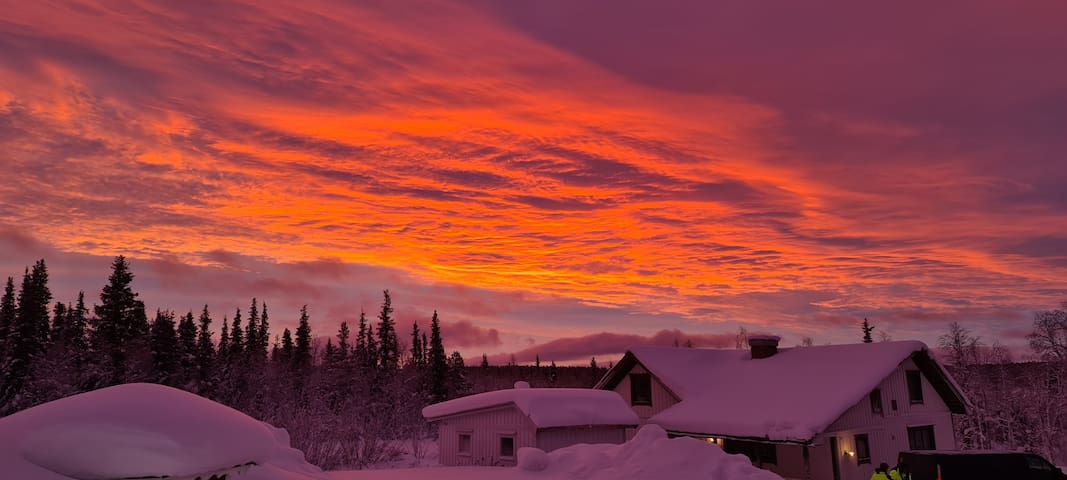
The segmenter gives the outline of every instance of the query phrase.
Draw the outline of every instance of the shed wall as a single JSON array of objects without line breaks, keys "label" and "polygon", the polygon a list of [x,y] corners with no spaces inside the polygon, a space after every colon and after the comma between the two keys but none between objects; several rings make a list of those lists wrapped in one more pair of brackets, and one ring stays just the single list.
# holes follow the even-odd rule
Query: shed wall
[{"label": "shed wall", "polygon": [[[499,450],[499,437],[512,435],[515,439],[515,451],[522,447],[536,447],[537,439],[536,426],[516,406],[510,405],[448,417],[439,421],[438,442],[440,453],[440,463],[447,466],[466,465],[495,465],[512,466],[516,463],[514,458],[501,458]],[[470,455],[462,455],[458,453],[460,433],[469,433],[472,438],[472,451]]]},{"label": "shed wall", "polygon": [[625,429],[621,427],[603,426],[599,427],[587,427],[557,428],[541,430],[537,433],[537,447],[547,452],[573,445],[582,443],[593,444],[598,443],[617,444],[624,443],[626,439]]}]

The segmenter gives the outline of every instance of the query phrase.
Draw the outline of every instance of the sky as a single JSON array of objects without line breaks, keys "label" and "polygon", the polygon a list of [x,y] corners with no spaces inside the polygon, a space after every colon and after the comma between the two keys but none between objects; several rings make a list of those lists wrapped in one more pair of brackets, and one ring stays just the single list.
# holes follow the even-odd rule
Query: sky
[{"label": "sky", "polygon": [[390,289],[402,333],[439,311],[446,343],[466,356],[571,361],[617,357],[628,345],[693,341],[698,346],[733,347],[737,330],[778,334],[784,345],[858,342],[863,317],[892,339],[918,339],[933,345],[951,321],[1023,353],[1035,312],[1067,301],[1067,31],[1067,5],[1060,0],[897,2],[873,5],[846,1],[435,1],[0,1],[0,227],[0,274],[17,277],[38,258],[47,259],[56,300],[72,301],[80,289],[96,300],[115,254],[130,257],[137,291],[150,309],[197,310],[208,304],[217,320],[257,298],[268,303],[274,330],[295,325],[300,306],[307,303],[316,335],[333,334],[340,322],[376,316],[384,289]]}]

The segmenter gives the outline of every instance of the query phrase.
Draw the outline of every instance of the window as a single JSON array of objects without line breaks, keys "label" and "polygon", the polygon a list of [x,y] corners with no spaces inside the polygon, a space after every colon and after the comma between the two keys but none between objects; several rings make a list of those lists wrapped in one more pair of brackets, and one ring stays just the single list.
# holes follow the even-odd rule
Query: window
[{"label": "window", "polygon": [[501,436],[499,444],[499,451],[500,457],[505,458],[511,458],[515,456],[515,450],[514,437],[508,436]]},{"label": "window", "polygon": [[855,436],[855,446],[856,450],[857,464],[871,464],[871,458],[869,440],[867,434],[860,434]]},{"label": "window", "polygon": [[932,425],[927,426],[911,427],[907,429],[909,441],[909,446],[911,450],[935,450],[936,446],[934,434],[934,430]]},{"label": "window", "polygon": [[652,405],[651,382],[651,378],[650,374],[645,373],[643,374],[629,374],[630,384],[631,405],[645,405],[650,406]]},{"label": "window", "polygon": [[777,465],[776,444],[754,442],[738,440],[725,439],[723,445],[723,450],[728,453],[733,454],[745,454],[755,465],[772,464]]},{"label": "window", "polygon": [[458,436],[458,455],[472,455],[472,433],[460,433]]},{"label": "window", "polygon": [[891,407],[893,411],[897,411],[898,409],[897,405],[897,401],[894,399],[892,400],[891,401]]},{"label": "window", "polygon": [[924,402],[923,397],[922,383],[921,376],[919,371],[914,371],[908,370],[906,374],[907,385],[910,402],[913,404],[921,404]]},{"label": "window", "polygon": [[877,414],[883,414],[883,409],[882,398],[881,394],[880,389],[874,389],[869,396],[870,404],[872,413]]}]

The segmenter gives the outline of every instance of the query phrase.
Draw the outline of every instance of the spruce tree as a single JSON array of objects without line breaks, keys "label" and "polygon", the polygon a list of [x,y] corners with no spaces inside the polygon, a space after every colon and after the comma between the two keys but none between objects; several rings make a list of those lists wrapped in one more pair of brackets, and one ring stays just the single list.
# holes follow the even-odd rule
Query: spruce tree
[{"label": "spruce tree", "polygon": [[49,336],[51,342],[56,343],[62,343],[62,340],[65,335],[66,326],[68,322],[68,315],[66,305],[61,302],[56,302],[53,309],[51,330]]},{"label": "spruce tree", "polygon": [[239,358],[245,347],[245,342],[241,324],[241,310],[237,307],[230,331],[229,350],[231,357],[235,359]]},{"label": "spruce tree", "polygon": [[486,354],[484,352],[482,355],[482,359],[480,365],[480,366],[483,371],[487,371],[489,368],[489,362]]},{"label": "spruce tree", "polygon": [[80,368],[85,359],[88,346],[87,347],[86,338],[88,323],[87,315],[88,311],[84,301],[84,291],[79,291],[77,300],[73,308],[68,308],[68,320],[63,341],[65,348],[74,359],[74,367]]},{"label": "spruce tree", "polygon": [[51,301],[51,294],[47,285],[47,271],[43,260],[38,260],[31,271],[27,268],[24,274],[22,284],[18,294],[14,320],[8,340],[10,346],[6,374],[0,390],[0,405],[5,404],[21,392],[26,385],[32,381],[31,375],[35,364],[42,356],[48,344],[48,312]]},{"label": "spruce tree", "polygon": [[378,358],[379,360],[378,347],[375,338],[375,333],[372,325],[368,325],[367,329],[366,348],[366,359],[364,367],[371,370],[374,370],[378,368]]},{"label": "spruce tree", "polygon": [[14,282],[12,277],[8,277],[2,298],[0,301],[0,371],[3,371],[4,364],[10,349],[10,344],[9,340],[14,324],[16,315],[16,311],[14,287]]},{"label": "spruce tree", "polygon": [[310,366],[312,362],[310,347],[311,339],[311,331],[306,304],[301,309],[301,314],[298,327],[296,331],[295,346],[293,354],[293,364],[299,368],[306,368]]},{"label": "spruce tree", "polygon": [[591,378],[590,386],[594,385],[599,381],[600,377],[599,367],[598,366],[595,357],[592,357],[590,364]]},{"label": "spruce tree", "polygon": [[262,307],[262,311],[260,317],[259,332],[257,337],[259,341],[259,349],[261,358],[265,358],[269,347],[269,330],[268,309],[267,305],[264,301],[261,305]]},{"label": "spruce tree", "polygon": [[199,326],[196,349],[197,378],[202,383],[206,382],[210,375],[215,354],[210,327],[212,320],[209,313],[208,306],[205,304],[199,318]]},{"label": "spruce tree", "polygon": [[356,364],[360,367],[367,367],[367,326],[365,314],[361,309],[360,319],[355,348],[353,354]]},{"label": "spruce tree", "polygon": [[345,360],[349,357],[351,348],[349,342],[351,332],[346,322],[342,322],[340,325],[337,336],[338,340],[338,355],[340,360]]},{"label": "spruce tree", "polygon": [[871,334],[875,327],[869,324],[867,319],[865,317],[862,325],[863,335],[863,343],[873,343],[873,339]]},{"label": "spruce tree", "polygon": [[467,377],[464,359],[458,351],[454,351],[449,359],[448,372],[448,383],[450,390],[451,398],[458,398],[470,394],[472,386]]},{"label": "spruce tree", "polygon": [[245,354],[250,360],[258,357],[260,351],[261,345],[259,338],[259,316],[256,298],[253,298],[248,312],[248,322],[245,331]]},{"label": "spruce tree", "polygon": [[422,357],[419,362],[423,365],[427,365],[429,362],[429,357],[428,346],[429,344],[426,333],[424,330],[421,335],[420,349],[422,354]]},{"label": "spruce tree", "polygon": [[282,336],[279,361],[286,365],[290,364],[292,360],[294,351],[294,345],[292,335],[289,329],[285,328]]},{"label": "spruce tree", "polygon": [[420,334],[417,322],[413,322],[411,356],[411,365],[417,368],[421,367],[424,356],[422,350]]},{"label": "spruce tree", "polygon": [[179,346],[178,339],[175,328],[174,316],[173,312],[158,310],[150,328],[150,347],[155,381],[163,384],[174,385],[180,363]]},{"label": "spruce tree", "polygon": [[388,290],[385,290],[383,304],[379,317],[378,340],[378,355],[380,368],[388,372],[391,372],[397,369],[399,362],[399,343],[395,327],[395,322],[392,317],[391,297]]},{"label": "spruce tree", "polygon": [[103,368],[110,384],[122,383],[125,379],[131,358],[138,344],[143,343],[147,328],[143,302],[137,299],[138,295],[130,288],[134,277],[124,256],[117,256],[112,265],[112,272],[100,295],[101,304],[94,306],[96,321],[92,333],[92,348],[101,358]]},{"label": "spruce tree", "polygon": [[197,329],[194,319],[193,312],[189,311],[186,315],[182,317],[179,323],[177,331],[182,384],[196,377],[197,359]]},{"label": "spruce tree", "polygon": [[220,338],[217,350],[218,354],[217,355],[220,361],[222,361],[227,357],[230,350],[229,329],[229,323],[228,316],[224,315],[220,334]]},{"label": "spruce tree", "polygon": [[443,401],[449,399],[448,376],[448,370],[447,359],[443,345],[440,329],[440,324],[437,312],[435,309],[431,321],[431,330],[429,350],[430,400],[434,403]]},{"label": "spruce tree", "polygon": [[558,370],[554,360],[550,363],[548,375],[548,380],[549,386],[555,386],[558,380]]},{"label": "spruce tree", "polygon": [[536,369],[540,369],[541,365],[539,354],[535,354],[535,367]]}]

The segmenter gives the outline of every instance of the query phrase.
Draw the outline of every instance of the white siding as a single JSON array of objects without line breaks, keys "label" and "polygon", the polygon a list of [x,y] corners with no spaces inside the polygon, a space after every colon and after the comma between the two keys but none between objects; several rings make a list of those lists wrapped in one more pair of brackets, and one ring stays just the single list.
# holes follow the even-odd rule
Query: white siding
[{"label": "white siding", "polygon": [[[869,398],[865,396],[816,438],[816,442],[829,448],[829,436],[837,437],[839,449],[837,453],[841,467],[841,480],[868,480],[878,464],[884,462],[891,466],[895,464],[899,452],[910,448],[907,431],[908,427],[931,425],[934,427],[935,442],[938,449],[956,449],[956,444],[950,410],[925,377],[921,375],[924,402],[920,404],[911,404],[908,393],[905,372],[909,370],[919,370],[910,359],[905,361],[879,385],[883,401],[883,414],[872,413]],[[856,456],[849,456],[846,452],[856,452],[855,439],[856,434],[867,434],[871,453],[871,464],[860,464]],[[829,454],[820,456],[819,461],[826,463],[826,468],[819,469],[829,472]],[[832,476],[814,478],[832,480]],[[896,409],[891,408],[893,399],[897,405]]]},{"label": "white siding", "polygon": [[625,442],[626,438],[624,429],[620,427],[569,427],[563,428],[544,429],[537,432],[537,447],[547,452],[573,445],[583,443],[602,443],[619,444]]},{"label": "white siding", "polygon": [[629,374],[634,373],[649,373],[642,365],[636,364],[621,380],[614,390],[623,398],[627,405],[630,405],[638,416],[642,426],[646,423],[647,419],[672,406],[678,403],[678,399],[665,387],[655,375],[651,376],[652,406],[640,405],[632,405]]},{"label": "white siding", "polygon": [[[516,453],[519,448],[536,446],[537,439],[536,428],[526,415],[513,405],[500,407],[448,417],[439,421],[438,442],[440,453],[440,463],[447,466],[462,465],[515,465],[515,460],[502,458],[499,454],[499,436],[514,436]],[[459,433],[470,433],[472,437],[472,455],[458,455],[458,437]]]}]

